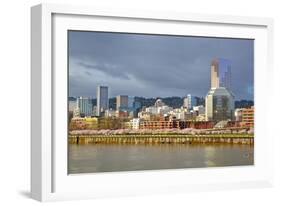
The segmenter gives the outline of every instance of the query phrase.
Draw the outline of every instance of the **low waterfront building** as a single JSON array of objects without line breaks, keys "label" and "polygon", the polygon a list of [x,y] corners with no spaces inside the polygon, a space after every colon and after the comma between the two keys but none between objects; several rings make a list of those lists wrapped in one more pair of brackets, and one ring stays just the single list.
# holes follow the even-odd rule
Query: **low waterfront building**
[{"label": "low waterfront building", "polygon": [[132,129],[133,125],[132,126],[132,121],[127,121],[129,122],[124,122],[120,124],[122,125],[121,128],[124,129]]},{"label": "low waterfront building", "polygon": [[191,113],[188,111],[188,109],[181,107],[183,108],[177,108],[170,112],[169,113],[170,116],[174,117],[174,119],[179,120],[186,120],[188,119],[188,115]]},{"label": "low waterfront building", "polygon": [[138,118],[145,120],[151,120],[151,118],[152,114],[148,112],[144,111],[142,111],[138,113]]},{"label": "low waterfront building", "polygon": [[116,116],[116,117],[121,118],[128,118],[129,116],[129,111],[121,111],[119,110],[115,112]]},{"label": "low waterfront building", "polygon": [[140,127],[140,122],[141,122],[140,118],[134,118],[131,120],[132,128],[133,129],[139,129]]},{"label": "low waterfront building", "polygon": [[143,111],[138,113],[138,118],[142,119],[140,120],[153,121],[164,120],[165,117],[169,115],[164,114],[166,115],[160,114],[162,113],[158,114],[154,114],[147,112]]},{"label": "low waterfront building", "polygon": [[94,117],[75,117],[71,119],[69,129],[72,130],[89,129],[98,129],[98,118]]},{"label": "low waterfront building", "polygon": [[170,129],[174,128],[173,125],[173,121],[144,121],[140,122],[139,128],[142,129]]},{"label": "low waterfront building", "polygon": [[194,106],[193,109],[193,114],[197,116],[200,115],[205,115],[205,107],[202,105],[198,105],[200,106]]},{"label": "low waterfront building", "polygon": [[154,106],[149,107],[145,108],[145,112],[147,113],[154,114],[158,114],[158,108]]},{"label": "low waterfront building", "polygon": [[163,103],[161,99],[157,99],[154,105],[155,106],[151,106],[144,109],[144,112],[149,113],[153,115],[165,115],[172,111],[173,109],[173,108],[168,106]]},{"label": "low waterfront building", "polygon": [[157,114],[165,115],[169,114],[169,112],[173,111],[173,108],[166,105],[162,106],[157,108]]},{"label": "low waterfront building", "polygon": [[76,107],[73,112],[73,117],[77,117],[76,118],[80,117],[80,111],[79,107]]},{"label": "low waterfront building", "polygon": [[179,120],[183,121],[188,120],[192,120],[193,118],[193,111],[188,109],[184,107],[180,107],[182,108],[176,108],[172,110],[168,113],[167,112],[167,116],[169,116],[173,118],[175,120]]},{"label": "low waterfront building", "polygon": [[104,111],[106,112],[104,113],[105,117],[116,117],[116,110],[110,109]]},{"label": "low waterfront building", "polygon": [[68,103],[68,110],[72,112],[77,108],[77,100],[76,99],[74,100],[69,100]]},{"label": "low waterfront building", "polygon": [[204,129],[210,129],[214,127],[214,122],[210,121],[188,121],[174,120],[171,120],[167,121],[141,121],[140,124],[140,129],[153,129],[151,130],[158,129],[183,129],[187,128]]},{"label": "low waterfront building", "polygon": [[242,111],[242,117],[241,126],[245,126],[254,127],[254,108],[253,106],[250,108],[243,108]]},{"label": "low waterfront building", "polygon": [[205,121],[206,119],[205,114],[198,114],[200,115],[196,116],[195,120],[198,121]]},{"label": "low waterfront building", "polygon": [[214,126],[214,122],[212,121],[188,121],[188,128],[203,129],[212,129]]},{"label": "low waterfront building", "polygon": [[239,122],[243,121],[242,120],[242,114],[243,108],[237,108],[236,110],[235,108],[234,117],[235,115],[235,120]]}]

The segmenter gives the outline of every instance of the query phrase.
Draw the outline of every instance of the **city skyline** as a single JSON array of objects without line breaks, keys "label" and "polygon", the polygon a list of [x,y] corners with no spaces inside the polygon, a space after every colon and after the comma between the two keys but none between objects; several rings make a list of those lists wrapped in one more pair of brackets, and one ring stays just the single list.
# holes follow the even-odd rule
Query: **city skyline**
[{"label": "city skyline", "polygon": [[229,59],[231,62],[233,85],[232,89],[236,100],[244,99],[253,100],[253,40],[231,39],[196,37],[163,36],[155,35],[125,34],[94,32],[78,32],[70,31],[69,36],[69,96],[77,97],[81,96],[96,97],[96,87],[99,85],[104,85],[115,89],[109,89],[109,98],[123,95],[145,97],[171,97],[173,96],[184,97],[188,94],[200,97],[205,97],[210,87],[210,71],[211,63],[214,58],[220,58]]}]

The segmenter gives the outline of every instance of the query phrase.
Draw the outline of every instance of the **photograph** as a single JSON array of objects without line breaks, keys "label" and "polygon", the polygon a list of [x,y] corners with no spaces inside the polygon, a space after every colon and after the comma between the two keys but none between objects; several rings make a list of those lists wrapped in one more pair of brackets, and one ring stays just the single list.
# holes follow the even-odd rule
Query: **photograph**
[{"label": "photograph", "polygon": [[200,168],[240,166],[254,166],[254,160],[254,39],[160,34],[110,32],[104,31],[68,30],[67,35],[68,80],[67,115],[68,161],[67,159],[68,174],[156,170]]}]

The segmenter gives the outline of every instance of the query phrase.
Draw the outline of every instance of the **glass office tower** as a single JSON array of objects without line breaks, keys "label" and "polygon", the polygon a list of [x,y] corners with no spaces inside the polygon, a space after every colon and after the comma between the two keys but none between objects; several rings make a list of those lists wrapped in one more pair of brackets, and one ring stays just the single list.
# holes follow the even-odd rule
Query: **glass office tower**
[{"label": "glass office tower", "polygon": [[108,87],[106,86],[98,86],[97,89],[97,103],[96,112],[97,116],[101,116],[102,113],[109,108],[109,102],[108,91]]},{"label": "glass office tower", "polygon": [[92,98],[84,97],[79,97],[77,100],[77,106],[79,109],[80,115],[83,116],[91,116],[93,113],[93,102]]},{"label": "glass office tower", "polygon": [[221,87],[217,88],[211,88],[207,95],[205,99],[205,105],[206,111],[205,109],[206,120],[209,121],[214,121],[216,122],[228,120],[233,120],[234,118],[234,95],[224,87]]},{"label": "glass office tower", "polygon": [[228,120],[234,120],[234,96],[231,90],[231,64],[229,60],[220,58],[216,58],[211,63],[211,87],[205,99],[205,116],[207,121],[214,121],[216,122]]},{"label": "glass office tower", "polygon": [[220,58],[216,58],[218,59],[214,59],[211,64],[211,88],[225,87],[226,89],[231,90],[231,63],[229,60]]}]

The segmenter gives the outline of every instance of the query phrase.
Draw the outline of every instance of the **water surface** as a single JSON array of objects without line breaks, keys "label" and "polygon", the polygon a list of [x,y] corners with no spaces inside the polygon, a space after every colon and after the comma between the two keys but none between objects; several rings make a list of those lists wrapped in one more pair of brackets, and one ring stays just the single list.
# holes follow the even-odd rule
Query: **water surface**
[{"label": "water surface", "polygon": [[253,165],[254,162],[253,157],[254,147],[251,145],[225,144],[212,144],[208,145],[202,144],[193,145],[185,144],[167,144],[145,145],[115,144],[69,144],[69,153],[68,168],[70,174],[83,173],[105,172],[122,171],[149,170],[169,169],[188,168],[199,168],[204,167],[227,166]]}]

